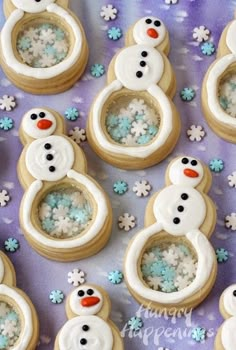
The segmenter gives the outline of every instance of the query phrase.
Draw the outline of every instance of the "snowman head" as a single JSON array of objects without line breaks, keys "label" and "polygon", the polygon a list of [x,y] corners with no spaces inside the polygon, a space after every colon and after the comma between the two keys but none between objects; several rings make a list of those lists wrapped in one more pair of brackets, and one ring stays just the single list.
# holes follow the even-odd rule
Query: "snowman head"
[{"label": "snowman head", "polygon": [[204,174],[204,170],[202,165],[199,160],[196,159],[191,157],[183,156],[173,161],[170,165],[168,174],[169,176],[170,182],[175,185],[185,185],[191,187],[195,187],[199,185],[203,178]]},{"label": "snowman head", "polygon": [[222,297],[223,306],[224,310],[231,316],[235,316],[236,318],[236,284],[234,284],[230,286],[223,292],[221,299]]},{"label": "snowman head", "polygon": [[52,113],[45,109],[39,108],[34,108],[29,111],[25,114],[23,118],[22,123],[23,132],[24,132],[29,136],[34,139],[37,139],[46,137],[52,135],[56,129],[57,125],[57,122],[55,117]]},{"label": "snowman head", "polygon": [[133,37],[136,43],[139,44],[143,44],[148,45],[154,47],[156,47],[162,43],[166,35],[167,30],[165,26],[161,20],[156,17],[150,16],[148,16],[141,19],[134,25],[133,32]]},{"label": "snowman head", "polygon": [[17,8],[29,13],[37,13],[42,12],[46,10],[48,5],[56,1],[57,0],[11,0],[14,6]]},{"label": "snowman head", "polygon": [[82,285],[74,290],[71,294],[69,300],[69,304],[70,308],[75,315],[82,316],[86,316],[95,315],[99,313],[103,306],[104,302],[102,293],[94,286],[90,285]]},{"label": "snowman head", "polygon": [[236,54],[236,44],[235,40],[236,24],[236,20],[232,21],[228,28],[226,36],[226,42],[227,46],[232,53]]}]

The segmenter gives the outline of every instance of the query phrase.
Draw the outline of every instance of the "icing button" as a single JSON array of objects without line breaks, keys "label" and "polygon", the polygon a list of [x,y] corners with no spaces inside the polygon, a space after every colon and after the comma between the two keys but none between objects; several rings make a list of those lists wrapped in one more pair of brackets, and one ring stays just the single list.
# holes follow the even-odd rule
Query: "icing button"
[{"label": "icing button", "polygon": [[80,341],[81,346],[82,345],[86,345],[87,344],[87,340],[84,338],[83,337]]},{"label": "icing button", "polygon": [[49,169],[50,172],[54,172],[56,170],[54,166],[50,166]]},{"label": "icing button", "polygon": [[142,51],[141,56],[143,57],[147,57],[148,55],[147,51]]},{"label": "icing button", "polygon": [[83,331],[87,332],[89,330],[89,326],[87,325],[83,325],[82,328]]},{"label": "icing button", "polygon": [[140,78],[144,75],[143,74],[141,71],[137,71],[136,74],[137,77]]},{"label": "icing button", "polygon": [[44,145],[45,150],[46,149],[47,150],[51,149],[51,144],[47,143]]},{"label": "icing button", "polygon": [[174,224],[179,224],[180,223],[180,219],[177,217],[176,216],[173,220]]},{"label": "icing button", "polygon": [[52,154],[47,154],[46,157],[47,160],[50,161],[54,159],[52,158],[54,158]]},{"label": "icing button", "polygon": [[179,212],[183,212],[184,211],[184,207],[180,205],[180,207],[179,205],[177,209]]},{"label": "icing button", "polygon": [[180,195],[182,196],[180,197],[184,200],[187,200],[189,196],[187,195],[189,194],[184,193]]},{"label": "icing button", "polygon": [[141,67],[145,67],[146,66],[146,62],[144,61],[140,61],[140,65]]}]

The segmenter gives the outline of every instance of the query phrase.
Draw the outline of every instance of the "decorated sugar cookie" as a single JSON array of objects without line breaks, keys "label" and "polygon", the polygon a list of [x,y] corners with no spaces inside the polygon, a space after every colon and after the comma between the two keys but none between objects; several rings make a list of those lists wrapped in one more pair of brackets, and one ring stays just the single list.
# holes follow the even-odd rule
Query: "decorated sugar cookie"
[{"label": "decorated sugar cookie", "polygon": [[236,342],[236,331],[235,333],[236,327],[236,284],[235,284],[228,287],[222,294],[220,300],[220,311],[222,315],[225,320],[221,327],[219,329],[215,341],[215,345],[214,350],[234,350]]},{"label": "decorated sugar cookie", "polygon": [[205,299],[213,286],[217,271],[217,263],[215,253],[208,239],[213,231],[216,221],[216,212],[213,202],[206,194],[211,184],[211,175],[208,168],[195,158],[185,156],[174,159],[167,168],[166,177],[166,187],[152,197],[147,206],[145,217],[145,228],[134,236],[127,249],[124,265],[126,282],[131,293],[137,301],[144,305],[157,310],[174,308],[178,309],[195,307]]},{"label": "decorated sugar cookie", "polygon": [[64,261],[81,259],[94,254],[103,248],[110,236],[112,219],[112,213],[110,204],[104,192],[98,184],[86,174],[86,160],[84,154],[77,144],[68,137],[64,135],[65,129],[64,119],[55,111],[44,108],[34,108],[26,113],[23,118],[20,129],[20,137],[24,147],[18,163],[18,173],[19,179],[25,191],[20,210],[20,222],[26,238],[32,247],[42,255],[52,259]]},{"label": "decorated sugar cookie", "polygon": [[37,315],[34,306],[26,294],[21,290],[16,287],[16,280],[14,267],[5,254],[0,251],[0,325],[1,323],[0,332],[0,348],[6,350],[34,350],[37,345],[39,334],[39,327]]},{"label": "decorated sugar cookie", "polygon": [[127,47],[123,49],[113,58],[108,71],[108,84],[97,96],[91,108],[87,128],[88,139],[95,152],[103,159],[109,163],[118,167],[130,169],[146,168],[163,160],[173,149],[178,139],[180,131],[180,120],[175,107],[171,100],[175,93],[176,85],[173,70],[166,56],[169,50],[169,35],[164,23],[156,17],[149,16],[141,19],[128,31],[126,41]]},{"label": "decorated sugar cookie", "polygon": [[87,43],[84,31],[79,21],[76,17],[68,8],[68,0],[4,0],[3,5],[4,11],[7,18],[2,30],[0,38],[0,60],[4,71],[8,78],[18,87],[28,92],[38,94],[52,94],[61,92],[67,90],[77,81],[84,71],[88,57],[88,50]]},{"label": "decorated sugar cookie", "polygon": [[235,19],[227,25],[222,34],[219,44],[217,58],[210,67],[204,79],[202,93],[202,104],[204,113],[207,121],[216,134],[230,142],[236,143],[236,84],[236,45],[235,41],[236,21]]},{"label": "decorated sugar cookie", "polygon": [[77,350],[81,349],[92,350],[121,350],[124,348],[122,339],[119,331],[112,321],[109,318],[111,306],[110,300],[108,294],[100,287],[93,285],[83,285],[74,290],[68,297],[66,307],[66,312],[69,320],[60,330],[56,339],[54,350]]}]

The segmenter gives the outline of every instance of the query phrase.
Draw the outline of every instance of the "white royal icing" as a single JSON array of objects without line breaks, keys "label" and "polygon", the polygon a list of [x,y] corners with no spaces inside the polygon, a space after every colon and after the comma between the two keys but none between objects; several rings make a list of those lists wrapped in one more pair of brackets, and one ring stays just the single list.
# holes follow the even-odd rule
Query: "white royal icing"
[{"label": "white royal icing", "polygon": [[224,348],[224,350],[235,350],[236,338],[236,317],[231,317],[224,322],[222,326],[221,341]]},{"label": "white royal icing", "polygon": [[[73,166],[75,157],[73,147],[69,141],[62,136],[53,135],[48,137],[38,139],[34,141],[28,146],[25,157],[26,165],[28,171],[35,179],[39,180],[52,181],[56,181],[61,179],[66,176],[68,172]],[[51,146],[50,150],[45,149],[45,144],[50,144]],[[54,156],[52,160],[47,160],[46,155]],[[51,166],[55,167],[55,171],[50,171]]]},{"label": "white royal icing", "polygon": [[[25,133],[34,139],[46,137],[50,135],[55,131],[57,124],[56,119],[51,112],[48,111],[42,108],[34,108],[27,112],[24,116],[22,122],[22,127]],[[39,116],[40,112],[44,112],[45,114],[44,120],[46,119],[52,122],[52,124],[50,128],[44,130],[40,129],[37,125],[40,120],[42,120]],[[37,119],[33,120],[31,118],[32,113],[37,115]]]},{"label": "white royal icing", "polygon": [[[145,44],[154,47],[158,46],[164,39],[166,34],[166,28],[162,21],[161,20],[157,18],[152,16],[148,16],[141,19],[134,25],[133,32],[133,37],[136,43],[139,44]],[[150,37],[147,33],[148,29],[154,29],[157,33],[158,37],[154,38]],[[160,21],[161,25],[157,27],[154,23],[156,21]],[[151,23],[149,24],[145,22],[147,21],[145,20],[149,19],[153,22]]]},{"label": "white royal icing", "polygon": [[[62,350],[113,350],[113,335],[110,326],[102,319],[96,316],[81,316],[73,318],[66,323],[62,328],[59,334],[59,348]],[[87,325],[90,329],[86,332],[82,330],[83,325]],[[80,343],[81,339],[86,339],[87,343],[85,346]]]},{"label": "white royal icing", "polygon": [[15,290],[3,284],[0,284],[0,297],[2,295],[13,300],[18,306],[21,312],[21,314],[23,318],[23,322],[21,322],[21,330],[20,337],[16,345],[10,348],[13,350],[24,350],[28,349],[28,346],[31,340],[33,333],[33,321],[32,316],[31,309],[29,305],[23,297]]},{"label": "white royal icing", "polygon": [[[164,62],[162,57],[160,53],[155,49],[147,45],[133,45],[122,50],[117,57],[115,63],[115,74],[117,78],[122,84],[125,87],[131,90],[138,91],[146,90],[152,85],[158,83],[162,76],[164,71]],[[139,79],[136,75],[137,72],[142,72],[143,76]],[[145,51],[148,54],[147,57],[142,57],[141,53]],[[141,67],[139,63],[143,61],[146,63],[145,67]]]},{"label": "white royal icing", "polygon": [[230,25],[227,32],[226,39],[226,43],[229,49],[232,53],[236,54],[236,45],[235,40],[236,24],[236,20],[234,20]]},{"label": "white royal icing", "polygon": [[232,285],[225,290],[223,296],[223,303],[225,311],[230,315],[236,317],[236,296],[234,296],[233,292],[236,291],[236,284],[235,284],[233,285]]},{"label": "white royal icing", "polygon": [[[191,161],[196,161],[196,159],[191,157],[182,157],[173,162],[169,170],[168,175],[170,180],[172,184],[177,185],[184,185],[188,186],[195,187],[201,182],[204,174],[204,171],[202,166],[200,162],[198,161],[197,165],[192,166]],[[197,172],[199,176],[197,177],[189,177],[184,174],[184,170],[187,170],[185,169],[190,169],[195,171]],[[188,163],[186,164],[182,163],[183,158],[187,158],[188,159]]]},{"label": "white royal icing", "polygon": [[32,236],[33,239],[47,247],[59,249],[75,248],[86,244],[95,238],[100,232],[104,225],[108,215],[108,209],[107,205],[106,200],[102,191],[98,188],[94,182],[90,180],[86,175],[80,174],[73,170],[69,170],[67,174],[68,178],[74,179],[78,184],[84,186],[93,198],[96,204],[96,215],[86,233],[87,234],[82,234],[72,239],[64,240],[58,240],[52,239],[46,235],[42,235],[33,225],[31,221],[32,211],[32,207],[34,200],[36,196],[43,187],[43,182],[39,180],[34,181],[30,186],[26,192],[24,197],[23,218],[23,225],[28,234]]},{"label": "white royal icing", "polygon": [[3,260],[0,256],[0,283],[3,281],[5,273],[4,262],[3,264]]},{"label": "white royal icing", "polygon": [[[70,39],[73,45],[70,55],[64,60],[58,64],[51,67],[43,68],[35,68],[31,67],[26,64],[22,63],[16,58],[12,45],[12,33],[17,23],[21,20],[24,15],[24,10],[17,9],[10,15],[2,29],[1,34],[1,43],[2,53],[4,57],[5,61],[10,68],[12,70],[19,74],[23,74],[23,75],[37,79],[50,79],[55,77],[63,73],[71,68],[77,61],[81,53],[82,43],[82,34],[80,28],[75,20],[66,10],[59,6],[52,3],[45,8],[49,12],[54,14],[63,19],[71,29],[73,33],[73,40],[71,37]],[[26,3],[27,0],[23,1]]]},{"label": "white royal icing", "polygon": [[115,92],[121,89],[122,85],[119,80],[115,80],[103,90],[95,101],[93,108],[93,117],[92,121],[93,125],[93,129],[96,130],[95,137],[99,145],[107,151],[112,152],[116,154],[121,154],[133,157],[141,158],[145,158],[149,156],[155,152],[159,148],[164,145],[168,138],[172,130],[172,120],[173,116],[172,112],[172,108],[169,100],[165,94],[159,86],[155,85],[150,86],[148,89],[149,94],[155,99],[159,105],[160,110],[163,116],[161,122],[160,129],[156,138],[151,143],[144,146],[132,147],[125,147],[121,145],[117,144],[111,143],[104,132],[102,126],[102,109],[108,98]]},{"label": "white royal icing", "polygon": [[209,73],[207,80],[206,85],[208,104],[209,108],[214,116],[218,121],[228,125],[236,129],[236,119],[227,114],[220,105],[218,94],[218,88],[219,80],[223,73],[225,73],[229,66],[236,62],[236,54],[229,54],[219,59],[212,67]]},{"label": "white royal icing", "polygon": [[[75,289],[71,294],[69,302],[72,312],[77,315],[82,316],[96,315],[101,309],[103,305],[103,297],[101,293],[96,289],[92,286],[87,285],[83,285]],[[101,300],[100,301],[99,303],[93,306],[89,307],[83,307],[81,304],[81,300],[86,297],[89,297],[86,290],[92,289],[95,293],[91,296],[93,297],[97,297]],[[84,296],[80,297],[78,294],[79,291],[84,291]]]},{"label": "white royal icing", "polygon": [[56,1],[54,0],[41,0],[37,2],[38,1],[20,0],[11,0],[15,7],[22,10],[26,12],[32,13],[36,13],[40,12],[45,11],[48,5]]}]

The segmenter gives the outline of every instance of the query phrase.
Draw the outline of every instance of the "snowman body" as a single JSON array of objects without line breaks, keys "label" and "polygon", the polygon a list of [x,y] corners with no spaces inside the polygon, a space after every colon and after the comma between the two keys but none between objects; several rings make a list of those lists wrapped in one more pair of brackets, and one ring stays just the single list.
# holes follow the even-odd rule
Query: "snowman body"
[{"label": "snowman body", "polygon": [[235,349],[236,339],[236,332],[235,334],[236,326],[236,317],[230,317],[230,318],[226,320],[222,326],[222,342],[224,349],[225,350],[233,350]]}]

